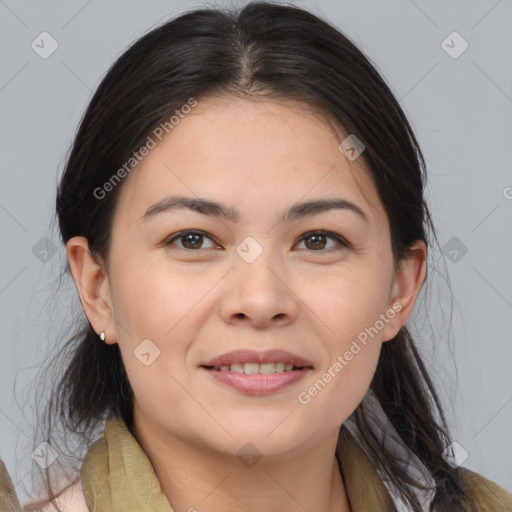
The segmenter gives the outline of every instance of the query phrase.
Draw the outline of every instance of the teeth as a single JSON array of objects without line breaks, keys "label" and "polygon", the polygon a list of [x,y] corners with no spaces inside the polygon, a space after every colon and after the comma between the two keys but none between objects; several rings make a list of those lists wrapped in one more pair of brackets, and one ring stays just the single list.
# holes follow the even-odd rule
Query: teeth
[{"label": "teeth", "polygon": [[[264,363],[260,365],[259,366],[259,373],[264,374],[270,374],[274,373],[280,370],[277,370],[276,365],[275,363]],[[283,367],[280,371],[282,372],[284,369],[284,364]]]},{"label": "teeth", "polygon": [[223,365],[219,367],[214,367],[215,370],[220,371],[228,371],[240,373],[253,374],[271,374],[276,372],[293,371],[294,365],[282,362],[278,362],[274,363],[264,363],[260,364],[256,363],[243,363],[245,364],[236,363],[229,365]]},{"label": "teeth", "polygon": [[243,368],[244,366],[244,373],[249,374],[255,374],[260,373],[260,365],[257,363],[244,363]]}]

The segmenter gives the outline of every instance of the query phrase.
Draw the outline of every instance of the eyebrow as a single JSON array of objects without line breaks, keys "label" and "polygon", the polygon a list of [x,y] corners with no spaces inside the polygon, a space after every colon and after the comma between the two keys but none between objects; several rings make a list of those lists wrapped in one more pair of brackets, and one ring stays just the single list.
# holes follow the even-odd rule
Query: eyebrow
[{"label": "eyebrow", "polygon": [[[238,210],[223,205],[217,202],[203,198],[197,198],[182,196],[170,196],[149,207],[142,217],[143,222],[161,213],[180,210],[191,210],[209,216],[221,218],[233,222],[239,222],[240,216]],[[367,222],[369,221],[368,216],[359,206],[347,200],[339,198],[323,198],[294,204],[286,210],[280,220],[284,222],[290,222],[307,216],[316,215],[326,211],[337,209],[351,211]]]}]

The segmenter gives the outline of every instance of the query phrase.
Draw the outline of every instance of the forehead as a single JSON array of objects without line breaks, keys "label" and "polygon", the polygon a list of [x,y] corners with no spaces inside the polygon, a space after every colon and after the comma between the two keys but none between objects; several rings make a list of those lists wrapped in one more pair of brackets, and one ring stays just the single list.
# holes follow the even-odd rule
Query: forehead
[{"label": "forehead", "polygon": [[231,97],[213,97],[198,100],[197,105],[176,124],[135,168],[125,181],[117,210],[130,209],[126,213],[139,216],[143,215],[142,208],[171,193],[211,197],[227,204],[239,204],[250,203],[254,213],[255,204],[262,205],[262,212],[269,208],[282,210],[285,196],[287,203],[306,199],[310,196],[342,195],[364,205],[370,217],[382,214],[383,208],[369,171],[362,157],[350,162],[341,152],[338,145],[347,135],[327,114],[306,104],[293,101],[249,100]]}]

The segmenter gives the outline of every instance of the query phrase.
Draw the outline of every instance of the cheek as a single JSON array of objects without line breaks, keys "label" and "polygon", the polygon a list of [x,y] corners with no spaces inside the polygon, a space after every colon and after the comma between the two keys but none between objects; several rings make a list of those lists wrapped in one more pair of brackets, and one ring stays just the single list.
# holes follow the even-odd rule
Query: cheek
[{"label": "cheek", "polygon": [[113,293],[112,297],[115,315],[121,324],[121,328],[117,327],[119,338],[132,337],[135,341],[153,337],[160,342],[172,335],[172,332],[179,323],[198,302],[204,292],[187,278],[183,272],[173,271],[161,264],[133,257],[119,262],[112,273]]},{"label": "cheek", "polygon": [[301,296],[310,309],[315,313],[320,325],[324,328],[327,339],[331,340],[331,344],[341,350],[361,333],[374,326],[385,309],[388,302],[389,287],[387,274],[371,271],[371,267],[367,266],[363,269],[357,270],[346,268],[341,271],[331,273],[328,278],[312,278],[303,280],[303,289]]},{"label": "cheek", "polygon": [[186,386],[187,373],[184,364],[186,354],[200,324],[194,321],[192,312],[207,289],[205,283],[203,287],[192,285],[183,272],[171,272],[156,264],[150,264],[131,256],[123,261],[119,259],[112,274],[112,298],[116,320],[117,339],[129,380],[140,403],[157,409],[164,396],[173,400],[188,399],[180,385]]},{"label": "cheek", "polygon": [[363,398],[369,387],[377,366],[382,343],[382,332],[385,324],[381,319],[387,303],[387,284],[384,280],[385,274],[365,272],[346,272],[333,276],[328,280],[316,280],[317,286],[308,288],[313,291],[308,294],[306,302],[310,309],[314,311],[323,334],[327,357],[323,359],[322,367],[313,378],[300,389],[305,393],[299,403],[311,403],[313,407],[330,412],[330,420],[333,425],[346,419],[354,410]]},{"label": "cheek", "polygon": [[299,403],[307,410],[313,411],[325,417],[331,428],[342,423],[352,414],[364,397],[370,386],[377,365],[382,344],[377,337],[370,341],[363,343],[356,339],[351,341],[338,343],[337,347],[333,349],[329,362],[315,374],[315,376],[300,389],[300,393],[297,397]]}]

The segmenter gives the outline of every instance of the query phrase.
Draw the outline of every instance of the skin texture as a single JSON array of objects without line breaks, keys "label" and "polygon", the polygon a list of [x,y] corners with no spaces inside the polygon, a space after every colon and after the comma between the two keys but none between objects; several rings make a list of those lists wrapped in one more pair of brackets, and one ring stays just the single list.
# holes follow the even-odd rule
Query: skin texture
[{"label": "skin texture", "polygon": [[[427,248],[420,240],[398,275],[394,274],[388,218],[362,157],[350,162],[337,147],[346,135],[323,115],[298,102],[205,97],[125,179],[114,219],[109,268],[91,258],[86,239],[77,236],[67,243],[67,254],[86,315],[97,333],[106,332],[106,343],[118,343],[135,396],[133,433],[150,459],[164,491],[175,510],[304,511],[350,511],[335,453],[339,430],[368,390],[383,342],[393,338],[409,316],[425,278]],[[259,350],[282,348],[310,360],[314,368],[303,380],[269,395],[248,395],[218,382],[198,366],[219,355],[240,348]],[[365,328],[369,328],[397,302],[403,306],[324,388],[305,405],[296,398],[318,380]],[[165,212],[145,220],[141,218],[150,206],[173,194],[212,199],[240,211],[239,223],[187,210]],[[349,210],[333,210],[287,222],[279,222],[283,211],[296,202],[324,198],[343,198],[356,204],[368,216],[368,223]],[[133,353],[143,339],[149,339],[160,349],[160,356],[146,367]],[[250,235],[264,251],[249,264],[235,250]],[[250,467],[242,463],[236,453],[250,442],[262,457]],[[350,242],[350,249],[331,238],[302,238],[312,229],[335,232]],[[165,240],[184,230],[202,230],[206,236],[196,239],[178,238],[165,247]]]}]

